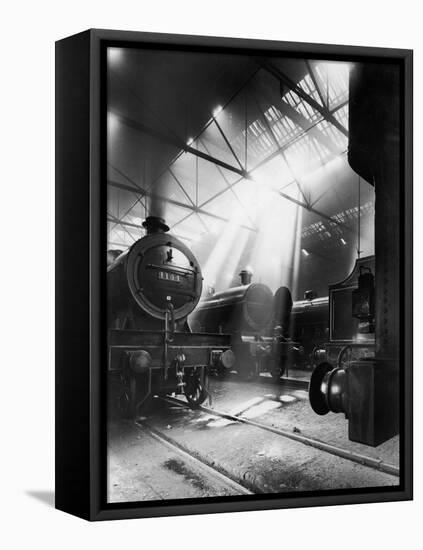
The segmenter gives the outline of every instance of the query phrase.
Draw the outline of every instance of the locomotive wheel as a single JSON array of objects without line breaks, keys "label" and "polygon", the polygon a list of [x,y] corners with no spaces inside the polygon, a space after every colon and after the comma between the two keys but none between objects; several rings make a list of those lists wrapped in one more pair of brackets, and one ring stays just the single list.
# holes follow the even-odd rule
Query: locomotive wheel
[{"label": "locomotive wheel", "polygon": [[205,383],[201,381],[200,376],[196,373],[186,376],[185,381],[186,384],[185,389],[185,395],[190,406],[190,407],[194,409],[199,407],[203,403],[207,397],[208,393],[205,386]]}]

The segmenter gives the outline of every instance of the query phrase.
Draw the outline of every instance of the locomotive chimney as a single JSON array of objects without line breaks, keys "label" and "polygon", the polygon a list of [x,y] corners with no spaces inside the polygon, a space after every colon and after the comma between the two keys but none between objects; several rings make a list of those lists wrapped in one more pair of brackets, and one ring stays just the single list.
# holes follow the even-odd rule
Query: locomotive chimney
[{"label": "locomotive chimney", "polygon": [[244,285],[248,285],[250,284],[252,279],[252,275],[253,275],[251,271],[247,269],[243,269],[239,274],[239,275],[241,279],[241,284]]},{"label": "locomotive chimney", "polygon": [[155,216],[148,216],[142,224],[143,227],[146,228],[146,234],[148,235],[156,233],[164,233],[169,231],[169,226],[165,222],[163,218]]}]

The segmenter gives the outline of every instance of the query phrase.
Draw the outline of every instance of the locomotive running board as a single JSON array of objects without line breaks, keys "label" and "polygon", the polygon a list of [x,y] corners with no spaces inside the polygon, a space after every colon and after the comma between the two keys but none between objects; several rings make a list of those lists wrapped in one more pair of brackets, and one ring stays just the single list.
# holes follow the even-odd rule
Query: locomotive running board
[{"label": "locomotive running board", "polygon": [[[143,346],[159,346],[163,345],[164,331],[149,331],[112,329],[108,331],[108,345],[112,347],[140,347],[140,340]],[[176,347],[180,346],[187,347],[230,347],[231,343],[231,337],[227,334],[203,333],[176,332],[173,334],[172,347]]]}]

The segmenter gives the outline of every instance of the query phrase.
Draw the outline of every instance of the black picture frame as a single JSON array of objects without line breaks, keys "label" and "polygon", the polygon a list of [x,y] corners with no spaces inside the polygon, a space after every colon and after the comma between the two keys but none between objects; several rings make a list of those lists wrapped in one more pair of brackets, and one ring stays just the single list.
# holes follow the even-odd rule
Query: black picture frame
[{"label": "black picture frame", "polygon": [[[412,191],[412,72],[413,55],[411,50],[269,41],[91,29],[56,42],[56,508],[88,520],[99,520],[331,505],[407,500],[412,499]],[[105,190],[101,183],[105,177],[105,87],[104,79],[105,49],[107,45],[200,51],[282,54],[298,57],[359,60],[390,61],[400,64],[402,83],[402,135],[403,139],[401,215],[401,365],[401,482],[398,488],[340,490],[306,494],[268,495],[144,503],[107,504],[105,500],[105,382],[101,367],[105,351],[105,309],[103,296],[105,291]]]}]

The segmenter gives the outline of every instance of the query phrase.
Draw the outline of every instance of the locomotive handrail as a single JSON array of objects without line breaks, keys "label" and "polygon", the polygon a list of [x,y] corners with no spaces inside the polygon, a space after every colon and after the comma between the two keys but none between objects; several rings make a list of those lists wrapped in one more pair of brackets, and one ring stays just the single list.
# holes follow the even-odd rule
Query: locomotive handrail
[{"label": "locomotive handrail", "polygon": [[[175,322],[174,307],[172,303],[168,302],[166,306],[165,325],[166,340],[167,344],[172,342],[174,338],[175,328]],[[170,330],[169,327],[169,315],[170,317]]]},{"label": "locomotive handrail", "polygon": [[[175,326],[174,307],[170,301],[166,303],[165,322],[164,345],[164,358],[163,356],[164,364],[164,380],[166,381],[168,378],[169,361],[168,358],[168,344],[173,342],[175,330]],[[169,327],[169,315],[170,317],[170,330]]]}]

